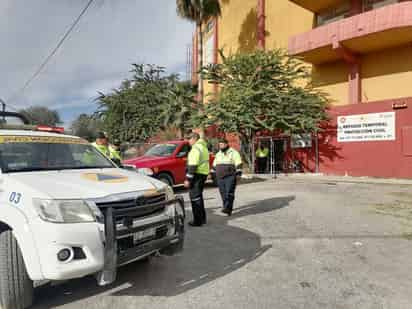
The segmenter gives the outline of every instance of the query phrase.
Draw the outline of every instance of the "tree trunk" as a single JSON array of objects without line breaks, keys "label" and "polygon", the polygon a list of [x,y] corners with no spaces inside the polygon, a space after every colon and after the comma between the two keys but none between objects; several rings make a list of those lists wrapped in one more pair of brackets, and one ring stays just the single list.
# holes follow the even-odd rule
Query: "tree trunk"
[{"label": "tree trunk", "polygon": [[[203,15],[204,14],[200,13],[200,19],[199,17],[200,22],[198,22],[198,40],[199,44],[198,53],[199,58],[198,79],[198,100],[200,108],[203,109],[204,99],[203,79],[202,78],[201,71],[203,67],[203,36],[202,29]],[[200,133],[200,137],[203,138],[205,137],[205,130],[204,125],[201,125],[200,129],[199,127]]]},{"label": "tree trunk", "polygon": [[248,136],[247,134],[239,134],[239,138],[241,143],[240,153],[245,166],[246,168],[246,166],[251,170],[253,164],[252,159],[252,143],[252,136]]},{"label": "tree trunk", "polygon": [[184,137],[184,127],[180,126],[177,130],[178,139],[183,139]]}]

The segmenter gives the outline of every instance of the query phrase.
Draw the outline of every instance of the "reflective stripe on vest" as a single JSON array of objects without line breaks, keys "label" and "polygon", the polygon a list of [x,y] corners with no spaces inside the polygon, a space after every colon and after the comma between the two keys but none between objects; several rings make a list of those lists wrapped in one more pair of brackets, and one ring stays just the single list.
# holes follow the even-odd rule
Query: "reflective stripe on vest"
[{"label": "reflective stripe on vest", "polygon": [[235,156],[235,152],[231,149],[229,149],[226,153],[219,151],[216,155],[215,161],[215,165],[226,164],[230,164],[235,166],[241,163],[236,162]]}]

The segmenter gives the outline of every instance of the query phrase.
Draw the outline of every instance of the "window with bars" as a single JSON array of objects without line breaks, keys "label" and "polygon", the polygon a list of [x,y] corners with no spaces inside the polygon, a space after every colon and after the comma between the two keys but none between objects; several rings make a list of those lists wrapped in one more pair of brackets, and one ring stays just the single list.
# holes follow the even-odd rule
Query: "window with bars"
[{"label": "window with bars", "polygon": [[[348,1],[337,7],[328,9],[317,14],[316,19],[316,26],[320,26],[334,22],[352,16],[351,10],[351,6],[350,1]],[[402,0],[362,0],[362,11],[365,12],[380,8],[386,6],[402,2]]]},{"label": "window with bars", "polygon": [[363,11],[369,11],[385,6],[393,4],[400,2],[399,0],[363,0]]},{"label": "window with bars", "polygon": [[350,16],[350,12],[351,8],[349,2],[346,2],[341,5],[335,8],[328,9],[322,12],[321,12],[317,15],[316,22],[317,26],[321,26],[327,24],[343,19]]}]

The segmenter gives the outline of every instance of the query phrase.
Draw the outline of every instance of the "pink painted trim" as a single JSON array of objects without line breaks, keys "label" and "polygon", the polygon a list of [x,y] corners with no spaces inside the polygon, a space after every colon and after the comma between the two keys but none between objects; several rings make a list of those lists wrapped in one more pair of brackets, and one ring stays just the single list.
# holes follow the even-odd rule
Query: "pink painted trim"
[{"label": "pink painted trim", "polygon": [[294,36],[289,39],[289,53],[293,55],[300,54],[312,50],[332,45],[337,42],[341,43],[348,40],[392,29],[412,26],[412,2],[408,1],[383,7],[378,9],[351,17],[326,25],[314,29],[308,32]]},{"label": "pink painted trim", "polygon": [[257,30],[258,48],[263,50],[265,49],[266,41],[266,29],[265,20],[266,18],[265,13],[265,9],[266,3],[265,5],[265,0],[258,0],[257,9],[257,15],[258,21]]},{"label": "pink painted trim", "polygon": [[[403,98],[384,99],[386,100],[371,101],[365,102],[361,105],[365,105],[364,109],[365,108],[371,108],[374,106],[385,105],[391,104],[389,105],[405,103],[408,105],[408,108],[412,108],[412,97],[401,97]],[[350,114],[350,112],[355,106],[360,104],[346,104],[348,105],[331,106],[330,108],[330,112],[342,114]],[[393,108],[388,108],[384,110],[382,108],[382,112],[387,111],[393,110]]]},{"label": "pink painted trim", "polygon": [[[219,27],[218,25],[219,21],[219,17],[217,17],[215,18],[214,35],[214,63],[217,64],[218,62],[219,51],[218,53],[219,46],[219,36],[218,38],[219,31]],[[215,96],[217,96],[218,90],[218,85],[216,84],[215,83],[213,87]]]},{"label": "pink painted trim", "polygon": [[348,80],[349,86],[348,85],[349,93],[349,103],[352,104],[361,103],[361,65],[358,61],[354,63],[350,64]]}]

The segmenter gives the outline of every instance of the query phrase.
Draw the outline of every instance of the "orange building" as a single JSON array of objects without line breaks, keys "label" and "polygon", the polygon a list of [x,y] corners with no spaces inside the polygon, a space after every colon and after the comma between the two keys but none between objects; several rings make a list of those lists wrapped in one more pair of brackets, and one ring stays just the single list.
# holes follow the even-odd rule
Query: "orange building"
[{"label": "orange building", "polygon": [[[387,0],[222,0],[222,16],[208,22],[205,28],[204,60],[209,63],[218,61],[217,50],[223,48],[226,53],[247,52],[259,48],[286,48],[290,54],[299,56],[312,67],[314,85],[330,95],[332,106],[330,127],[314,138],[314,143],[303,143],[306,148],[293,148],[293,155],[300,161],[307,171],[317,171],[329,174],[345,174],[357,176],[400,177],[412,178],[412,1]],[[291,160],[292,146],[297,147],[289,137],[275,137],[282,142],[273,143],[284,151],[274,151],[277,160]],[[196,44],[195,41],[193,70],[197,71]],[[218,90],[205,83],[205,93]]]}]

